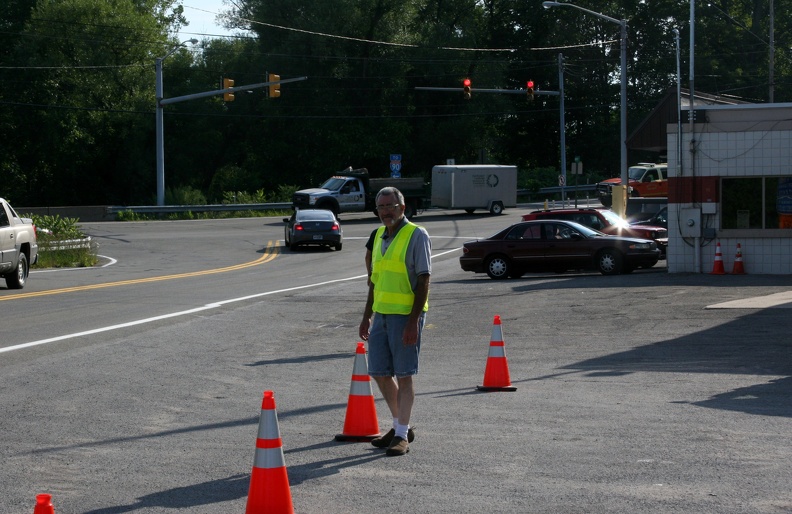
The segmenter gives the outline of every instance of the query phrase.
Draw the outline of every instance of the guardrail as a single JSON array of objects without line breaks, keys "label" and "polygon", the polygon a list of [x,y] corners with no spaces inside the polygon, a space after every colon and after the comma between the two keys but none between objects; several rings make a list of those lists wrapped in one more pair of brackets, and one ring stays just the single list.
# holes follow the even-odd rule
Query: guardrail
[{"label": "guardrail", "polygon": [[40,240],[39,243],[39,251],[58,251],[78,249],[90,249],[92,245],[92,238],[89,236],[84,238],[65,240],[59,240],[49,241],[45,243]]},{"label": "guardrail", "polygon": [[563,187],[559,186],[539,188],[539,194],[550,194],[561,193],[562,190],[567,192],[584,191],[596,191],[596,184],[583,184],[585,185],[570,186],[570,185]]},{"label": "guardrail", "polygon": [[213,212],[236,211],[256,211],[279,210],[290,210],[292,205],[289,201],[289,203],[267,203],[245,204],[224,204],[202,205],[177,205],[155,206],[109,206],[105,209],[107,214],[116,214],[122,212],[132,212],[138,214],[179,213],[190,212]]}]

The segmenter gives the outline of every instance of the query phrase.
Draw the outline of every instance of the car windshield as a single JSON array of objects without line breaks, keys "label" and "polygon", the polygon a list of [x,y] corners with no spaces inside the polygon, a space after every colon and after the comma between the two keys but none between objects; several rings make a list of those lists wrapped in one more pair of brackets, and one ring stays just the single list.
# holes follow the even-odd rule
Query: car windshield
[{"label": "car windshield", "polygon": [[579,223],[575,222],[569,222],[569,225],[580,233],[587,238],[589,238],[598,235],[605,235],[599,231],[583,225]]},{"label": "car windshield", "polygon": [[321,188],[334,191],[338,191],[343,186],[347,179],[340,177],[331,177],[320,186]]},{"label": "car windshield", "polygon": [[629,223],[625,220],[612,211],[608,210],[600,210],[601,214],[605,217],[609,225],[614,225],[620,228],[629,228]]},{"label": "car windshield", "polygon": [[640,181],[647,169],[640,167],[630,167],[628,173],[629,179],[631,180]]}]

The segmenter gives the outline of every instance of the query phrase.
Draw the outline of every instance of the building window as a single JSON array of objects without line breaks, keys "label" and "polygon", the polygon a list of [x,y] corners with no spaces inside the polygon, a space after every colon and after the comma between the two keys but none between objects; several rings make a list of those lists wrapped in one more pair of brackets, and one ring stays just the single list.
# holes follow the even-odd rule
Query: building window
[{"label": "building window", "polygon": [[759,177],[726,179],[722,179],[722,216],[721,221],[722,229],[767,229],[792,228],[792,175],[781,177]]}]

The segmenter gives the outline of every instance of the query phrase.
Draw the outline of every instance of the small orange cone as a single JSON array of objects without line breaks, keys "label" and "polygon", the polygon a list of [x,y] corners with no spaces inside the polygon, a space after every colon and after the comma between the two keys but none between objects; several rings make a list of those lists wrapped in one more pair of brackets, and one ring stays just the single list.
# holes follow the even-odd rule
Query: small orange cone
[{"label": "small orange cone", "polygon": [[507,360],[505,354],[505,346],[502,333],[501,320],[499,315],[495,315],[487,362],[485,370],[484,382],[482,386],[476,386],[479,391],[516,391],[516,387],[511,386],[510,377]]},{"label": "small orange cone", "polygon": [[733,269],[732,274],[746,274],[743,264],[740,242],[737,245],[736,255]]},{"label": "small orange cone", "polygon": [[38,494],[36,497],[36,503],[33,514],[55,514],[53,506],[51,502],[51,494]]},{"label": "small orange cone", "polygon": [[293,514],[294,511],[279,429],[274,396],[272,391],[265,391],[263,400],[258,433],[256,443],[256,448],[247,501],[246,514],[265,514],[274,513]]},{"label": "small orange cone", "polygon": [[724,268],[721,250],[720,242],[718,242],[716,246],[715,260],[713,270],[711,274],[717,275],[721,275],[726,274]]},{"label": "small orange cone", "polygon": [[370,441],[379,436],[380,431],[367,363],[365,346],[363,342],[358,342],[354,362],[350,389],[343,433],[335,436],[335,441],[354,441],[359,442]]}]

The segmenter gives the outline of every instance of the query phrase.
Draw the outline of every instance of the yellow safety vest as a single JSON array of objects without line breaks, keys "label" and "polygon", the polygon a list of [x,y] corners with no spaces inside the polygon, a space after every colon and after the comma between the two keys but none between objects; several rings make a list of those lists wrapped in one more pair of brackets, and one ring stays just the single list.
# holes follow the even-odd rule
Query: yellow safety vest
[{"label": "yellow safety vest", "polygon": [[[372,253],[372,271],[371,280],[374,285],[374,296],[373,311],[382,314],[398,314],[407,315],[412,311],[415,295],[412,289],[405,261],[407,249],[413,233],[418,226],[408,221],[397,233],[386,250],[383,256],[382,251],[382,236],[386,227],[380,227],[376,235]],[[428,311],[428,299],[422,310]]]}]

